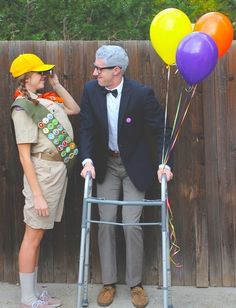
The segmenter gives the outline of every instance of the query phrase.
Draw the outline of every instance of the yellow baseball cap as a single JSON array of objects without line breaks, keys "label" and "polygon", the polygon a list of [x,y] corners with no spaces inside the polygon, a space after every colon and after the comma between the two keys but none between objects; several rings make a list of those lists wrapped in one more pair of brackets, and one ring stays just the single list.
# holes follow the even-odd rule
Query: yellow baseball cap
[{"label": "yellow baseball cap", "polygon": [[24,54],[22,54],[15,58],[12,63],[10,68],[10,72],[14,78],[18,77],[26,73],[31,72],[38,72],[47,71],[52,69],[56,66],[55,65],[49,64],[45,64],[39,57],[34,54],[28,53]]}]

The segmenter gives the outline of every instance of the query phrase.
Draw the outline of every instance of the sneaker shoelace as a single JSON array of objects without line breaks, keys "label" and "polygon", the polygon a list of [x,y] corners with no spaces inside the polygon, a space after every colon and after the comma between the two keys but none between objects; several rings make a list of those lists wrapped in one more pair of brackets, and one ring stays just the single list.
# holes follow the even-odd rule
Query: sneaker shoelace
[{"label": "sneaker shoelace", "polygon": [[37,308],[41,306],[41,305],[45,305],[47,303],[45,301],[38,299],[38,300],[32,303],[32,308]]},{"label": "sneaker shoelace", "polygon": [[49,295],[47,290],[45,290],[40,294],[39,299],[39,300],[43,301],[47,303],[49,299]]}]

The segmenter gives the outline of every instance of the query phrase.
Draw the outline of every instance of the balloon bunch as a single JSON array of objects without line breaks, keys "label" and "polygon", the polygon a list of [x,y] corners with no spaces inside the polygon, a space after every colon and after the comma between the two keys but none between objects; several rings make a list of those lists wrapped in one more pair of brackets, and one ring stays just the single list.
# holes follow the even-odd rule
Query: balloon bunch
[{"label": "balloon bunch", "polygon": [[168,8],[158,13],[154,18],[150,26],[150,38],[153,47],[162,60],[167,64],[168,74],[167,82],[166,105],[166,112],[167,114],[168,95],[170,70],[170,66],[175,65],[188,86],[186,87],[187,95],[182,103],[182,92],[181,92],[176,112],[170,143],[163,158],[162,163],[166,164],[179,134],[180,128],[187,113],[193,96],[196,90],[197,84],[206,78],[215,68],[218,59],[224,55],[230,47],[233,39],[234,30],[231,22],[224,14],[217,12],[212,12],[205,14],[198,19],[194,26],[187,15],[179,9],[173,8]]},{"label": "balloon bunch", "polygon": [[[228,18],[221,13],[215,12],[208,13],[199,18],[193,27],[187,15],[178,9],[172,8],[168,8],[158,13],[154,18],[150,27],[150,37],[152,45],[156,52],[167,65],[168,72],[167,77],[165,115],[164,138],[162,153],[162,164],[167,164],[172,150],[177,140],[182,125],[188,111],[198,83],[205,79],[215,68],[218,59],[224,55],[230,47],[233,39],[234,30],[232,24]],[[186,84],[180,92],[175,115],[174,122],[169,142],[166,147],[167,120],[170,72],[170,66],[176,65]],[[173,257],[181,250],[177,244],[174,227],[172,222],[173,216],[170,208],[170,204],[168,204],[169,223],[171,247],[170,252],[170,260],[177,266],[181,266],[173,261]]]},{"label": "balloon bunch", "polygon": [[179,9],[169,8],[158,13],[154,18],[150,27],[150,36],[153,47],[162,60],[168,65],[172,65],[176,64],[180,72],[185,80],[190,86],[198,83],[207,77],[212,71],[217,63],[217,59],[223,56],[231,46],[234,30],[231,22],[224,14],[217,12],[211,12],[206,14],[199,18],[193,28],[188,16]]}]

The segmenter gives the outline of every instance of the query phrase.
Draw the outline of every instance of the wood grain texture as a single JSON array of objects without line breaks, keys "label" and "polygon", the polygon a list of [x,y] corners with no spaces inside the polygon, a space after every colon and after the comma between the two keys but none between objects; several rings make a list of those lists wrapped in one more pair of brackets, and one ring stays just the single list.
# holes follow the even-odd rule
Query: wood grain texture
[{"label": "wood grain texture", "polygon": [[[227,55],[220,59],[214,72],[198,86],[174,150],[174,180],[169,185],[169,194],[177,240],[180,250],[174,260],[183,265],[177,269],[172,263],[172,284],[177,285],[195,285],[199,287],[216,286],[236,286],[236,222],[236,124],[236,42],[234,42]],[[11,132],[10,117],[10,105],[15,84],[9,74],[10,62],[21,53],[31,52],[37,54],[46,62],[56,64],[56,71],[61,81],[79,103],[85,82],[92,79],[94,56],[96,49],[103,44],[111,43],[123,46],[128,52],[130,61],[126,76],[152,87],[160,104],[165,107],[167,76],[167,68],[152,48],[149,41],[124,41],[120,42],[98,41],[13,41],[9,42],[0,42],[0,130],[1,134],[0,169],[0,281],[18,282],[18,272],[17,257],[24,230],[22,215],[24,200],[22,194],[22,170]],[[42,244],[39,277],[42,282],[77,282],[80,241],[80,230],[84,181],[79,177],[81,167],[79,163],[69,183],[62,223],[56,225],[54,230],[47,232]],[[161,235],[159,227],[144,227],[145,251],[143,283],[161,285],[162,281],[161,260]],[[184,84],[175,67],[171,67],[168,110],[170,123],[173,124],[178,99]],[[95,283],[101,280],[97,239],[97,226],[92,226],[90,259],[91,263],[91,281]],[[120,227],[117,233],[119,283],[124,283],[125,275],[125,252],[123,231]],[[160,216],[158,211],[152,208],[144,210],[142,219],[149,220]],[[147,193],[147,197],[159,198],[159,185],[156,185]],[[78,117],[74,115],[71,119],[77,140],[79,122]],[[96,205],[92,216],[97,217]]]}]

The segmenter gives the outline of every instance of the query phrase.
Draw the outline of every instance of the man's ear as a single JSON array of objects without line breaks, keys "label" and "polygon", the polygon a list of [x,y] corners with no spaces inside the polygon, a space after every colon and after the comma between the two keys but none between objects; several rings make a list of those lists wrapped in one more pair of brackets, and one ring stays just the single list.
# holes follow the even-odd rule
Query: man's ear
[{"label": "man's ear", "polygon": [[117,66],[117,67],[114,68],[113,73],[114,76],[117,76],[121,74],[121,68]]}]

